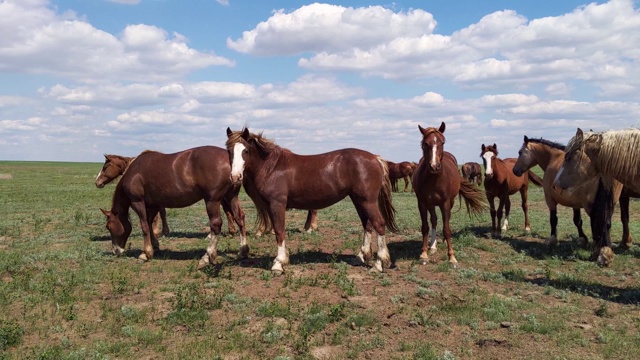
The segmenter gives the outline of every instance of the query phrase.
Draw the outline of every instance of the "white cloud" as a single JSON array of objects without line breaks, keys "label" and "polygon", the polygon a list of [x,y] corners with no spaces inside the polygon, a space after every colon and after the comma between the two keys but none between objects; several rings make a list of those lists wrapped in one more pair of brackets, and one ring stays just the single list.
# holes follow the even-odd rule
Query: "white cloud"
[{"label": "white cloud", "polygon": [[115,77],[123,81],[149,81],[179,78],[190,72],[212,66],[233,66],[234,62],[211,53],[204,53],[188,47],[186,38],[179,34],[168,35],[165,31],[157,27],[143,24],[131,25],[127,26],[119,37],[98,29],[70,12],[58,14],[48,5],[48,1],[39,1],[7,0],[0,3],[0,16],[3,20],[0,24],[0,71],[21,73],[53,75],[72,79],[82,82],[99,82]]}]

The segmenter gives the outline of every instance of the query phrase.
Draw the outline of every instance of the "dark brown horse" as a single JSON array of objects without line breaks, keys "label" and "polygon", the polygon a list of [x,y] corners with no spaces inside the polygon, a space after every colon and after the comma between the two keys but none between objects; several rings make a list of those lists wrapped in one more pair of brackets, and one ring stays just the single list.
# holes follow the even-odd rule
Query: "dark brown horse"
[{"label": "dark brown horse", "polygon": [[255,203],[261,221],[272,223],[277,241],[278,251],[271,270],[281,274],[289,260],[285,242],[285,212],[287,208],[310,209],[321,209],[332,205],[348,196],[352,201],[360,218],[364,231],[362,248],[357,256],[364,263],[368,264],[372,257],[371,240],[372,226],[377,233],[377,258],[373,267],[379,271],[390,266],[391,261],[385,239],[385,226],[396,232],[395,213],[391,200],[391,191],[387,167],[383,159],[366,151],[355,149],[344,149],[316,155],[299,155],[280,147],[260,134],[251,134],[247,128],[234,132],[227,128],[227,147],[232,166],[231,179],[234,184],[243,184],[247,193]]},{"label": "dark brown horse", "polygon": [[[450,226],[451,210],[458,195],[465,200],[468,213],[477,215],[486,209],[486,205],[483,201],[482,191],[470,182],[459,175],[457,161],[451,153],[444,151],[445,138],[443,134],[445,130],[446,124],[442,122],[439,128],[429,127],[425,129],[418,125],[422,138],[421,144],[423,156],[412,178],[412,183],[418,202],[422,225],[422,251],[420,258],[424,265],[429,261],[429,255],[436,252],[436,233],[437,221],[436,206],[440,208],[443,225],[443,237],[447,243],[449,262],[456,268],[457,263],[451,241],[452,232]],[[429,225],[428,216],[430,214],[431,231]]]},{"label": "dark brown horse", "polygon": [[387,166],[389,170],[389,176],[391,183],[392,191],[396,192],[400,190],[398,190],[398,180],[403,179],[405,184],[404,193],[408,191],[409,182],[414,171],[416,167],[414,163],[405,161],[399,163],[395,163],[387,160]]},{"label": "dark brown horse", "polygon": [[[542,179],[530,170],[524,172],[522,176],[517,176],[512,172],[517,159],[513,158],[508,158],[502,159],[498,158],[498,151],[496,143],[492,145],[486,146],[482,143],[480,156],[482,157],[485,170],[485,176],[484,185],[486,194],[490,207],[492,226],[492,236],[496,238],[501,237],[501,230],[508,230],[511,204],[509,196],[517,192],[520,192],[525,220],[524,227],[525,231],[530,231],[530,223],[528,213],[528,193],[529,179],[537,186],[542,186]],[[495,207],[494,200],[497,196],[499,203],[497,211]],[[501,229],[500,224],[503,214],[503,208],[505,218]]]},{"label": "dark brown horse", "polygon": [[[102,167],[95,180],[95,187],[102,188],[123,174],[135,157],[127,157],[118,155],[104,154],[105,162]],[[169,235],[170,231],[166,216],[166,210],[164,207],[160,209],[159,214],[162,224],[162,230],[156,230],[157,228],[158,217],[154,218],[154,232],[156,236],[163,235]],[[223,202],[223,208],[228,220],[228,231],[230,235],[236,234],[237,230],[234,224],[233,216],[230,209],[226,208],[226,204]]]},{"label": "dark brown horse", "polygon": [[123,251],[131,231],[131,224],[129,220],[129,208],[133,208],[140,220],[144,242],[143,252],[139,258],[144,261],[153,258],[154,252],[159,250],[158,240],[150,229],[152,220],[162,207],[179,208],[189,206],[203,199],[209,219],[211,242],[199,263],[199,269],[214,261],[217,254],[217,241],[221,230],[222,220],[220,213],[221,204],[230,210],[240,230],[240,256],[247,257],[249,250],[246,240],[244,214],[238,200],[239,186],[234,186],[229,179],[231,169],[227,152],[222,148],[211,146],[203,146],[171,154],[165,154],[153,151],[145,151],[133,160],[115,188],[111,211],[101,210],[107,217],[107,228],[110,232],[112,240],[112,247],[115,254],[120,255]]},{"label": "dark brown horse", "polygon": [[481,165],[475,162],[468,162],[463,164],[461,168],[461,173],[463,178],[473,183],[477,183],[477,185],[482,185],[482,170]]}]

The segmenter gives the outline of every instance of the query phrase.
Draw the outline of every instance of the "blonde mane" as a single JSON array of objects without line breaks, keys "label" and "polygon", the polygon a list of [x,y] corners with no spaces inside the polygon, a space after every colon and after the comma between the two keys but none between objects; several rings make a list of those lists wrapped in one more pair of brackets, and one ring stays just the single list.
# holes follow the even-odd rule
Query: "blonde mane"
[{"label": "blonde mane", "polygon": [[[588,139],[585,135],[584,142],[584,147],[587,154],[592,154],[596,155],[592,159],[597,169],[604,174],[612,176],[619,179],[633,179],[639,175],[640,163],[640,129],[631,128],[622,130],[608,131],[600,133],[592,133]],[[595,141],[590,141],[592,136],[596,136]]]}]

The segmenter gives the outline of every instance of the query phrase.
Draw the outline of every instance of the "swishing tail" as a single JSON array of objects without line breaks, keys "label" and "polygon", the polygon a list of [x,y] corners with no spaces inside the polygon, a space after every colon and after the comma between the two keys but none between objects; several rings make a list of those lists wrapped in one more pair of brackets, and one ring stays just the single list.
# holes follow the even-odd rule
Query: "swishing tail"
[{"label": "swishing tail", "polygon": [[528,172],[528,176],[532,183],[533,183],[538,186],[542,186],[542,179],[533,172],[530,169]]},{"label": "swishing tail", "polygon": [[383,170],[383,185],[379,193],[378,200],[378,206],[385,222],[386,226],[390,231],[395,232],[399,232],[397,225],[395,221],[395,209],[392,203],[391,190],[391,184],[387,164],[383,158],[378,156],[377,159],[380,165]]},{"label": "swishing tail", "polygon": [[485,201],[486,199],[484,191],[474,185],[466,179],[462,179],[460,185],[459,195],[465,202],[469,215],[472,216],[479,217],[482,213],[488,209],[488,205]]}]

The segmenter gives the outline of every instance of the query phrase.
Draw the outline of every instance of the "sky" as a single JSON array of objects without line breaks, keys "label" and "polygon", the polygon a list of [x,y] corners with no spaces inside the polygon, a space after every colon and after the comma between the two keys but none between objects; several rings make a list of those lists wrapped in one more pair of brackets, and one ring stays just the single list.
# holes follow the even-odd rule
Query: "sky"
[{"label": "sky", "polygon": [[446,1],[343,1],[328,3],[302,1],[178,0],[0,0],[0,131],[0,160],[104,162],[103,154],[134,156],[147,149],[170,153],[204,145],[225,146],[227,126],[236,131],[246,126],[298,154],[315,154],[348,147],[364,149],[392,161],[418,161],[421,156],[419,127],[445,125],[446,149],[462,162],[480,162],[480,145],[497,143],[500,158],[516,157],[525,136],[567,143],[579,128],[600,131],[640,126],[640,1],[622,0],[590,2],[567,0],[507,1],[472,0]]}]

